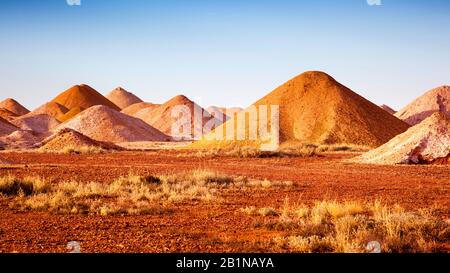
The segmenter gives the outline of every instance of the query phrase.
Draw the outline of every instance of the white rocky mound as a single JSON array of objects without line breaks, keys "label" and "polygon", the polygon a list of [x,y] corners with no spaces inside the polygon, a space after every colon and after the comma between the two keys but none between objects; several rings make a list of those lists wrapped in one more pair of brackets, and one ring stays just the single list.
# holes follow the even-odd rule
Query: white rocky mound
[{"label": "white rocky mound", "polygon": [[79,132],[84,135],[98,141],[111,142],[126,142],[149,141],[167,141],[171,139],[168,136],[141,120],[119,112],[106,106],[98,105],[89,108],[78,115],[74,118],[60,125],[56,130],[60,130],[64,128],[69,128]]},{"label": "white rocky mound", "polygon": [[419,123],[434,113],[438,111],[445,114],[450,118],[450,86],[442,86],[437,88],[436,88],[429,91],[422,96],[418,98],[402,109],[394,115],[411,125],[415,125]]},{"label": "white rocky mound", "polygon": [[46,114],[37,114],[39,115],[22,116],[12,121],[13,124],[23,130],[30,130],[35,132],[39,134],[43,134],[47,133],[59,125],[60,123],[58,120],[51,116]]},{"label": "white rocky mound", "polygon": [[404,133],[395,137],[387,143],[352,160],[360,163],[379,164],[387,165],[394,164],[423,164],[432,163],[435,161],[450,157],[450,120],[442,113],[435,113],[419,124],[411,128]]},{"label": "white rocky mound", "polygon": [[4,148],[11,149],[19,149],[30,148],[40,141],[41,141],[41,137],[37,136],[33,131],[17,130],[7,136],[0,137],[0,141],[4,143]]}]

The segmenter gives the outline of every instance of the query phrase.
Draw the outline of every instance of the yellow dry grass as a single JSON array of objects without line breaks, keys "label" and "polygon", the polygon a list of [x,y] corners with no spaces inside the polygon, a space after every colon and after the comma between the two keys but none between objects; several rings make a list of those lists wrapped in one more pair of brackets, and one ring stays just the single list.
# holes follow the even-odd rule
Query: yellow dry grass
[{"label": "yellow dry grass", "polygon": [[185,154],[179,154],[179,157],[228,157],[251,158],[287,157],[310,157],[320,155],[320,153],[329,152],[362,152],[369,151],[371,147],[348,144],[335,144],[327,145],[323,144],[319,145],[315,144],[309,144],[292,141],[284,142],[276,151],[266,151],[259,148],[261,142],[249,142],[243,141],[239,142],[227,141],[221,141],[219,145],[214,145],[198,149],[196,142],[192,145],[186,147],[182,147],[179,149],[193,149],[193,153]]},{"label": "yellow dry grass", "polygon": [[50,187],[49,183],[47,181],[40,178],[32,177],[26,177],[22,179],[17,178],[12,176],[7,176],[5,177],[0,177],[0,195],[11,196],[28,196],[38,194],[45,193],[49,191]]},{"label": "yellow dry grass", "polygon": [[54,150],[48,149],[45,147],[41,147],[41,148],[37,150],[42,153],[49,153],[70,154],[102,154],[108,152],[108,150],[104,149],[105,148],[94,146],[76,146],[68,145],[70,146],[66,146],[59,150]]},{"label": "yellow dry grass", "polygon": [[181,154],[178,156],[201,157],[228,157],[251,158],[259,158],[282,157],[311,157],[317,155],[317,146],[311,145],[301,145],[294,147],[283,147],[275,151],[266,151],[252,145],[243,145],[236,143],[228,142],[230,143],[223,144],[223,146],[213,148],[205,149],[199,149],[193,150],[193,153],[189,153],[189,155]]},{"label": "yellow dry grass", "polygon": [[270,217],[269,221],[258,221],[255,226],[283,231],[286,235],[272,239],[273,243],[281,249],[294,252],[308,253],[325,252],[352,253],[362,253],[371,251],[367,248],[369,242],[376,241],[380,243],[382,252],[396,253],[409,252],[438,252],[443,251],[443,244],[450,242],[450,225],[429,211],[424,210],[414,211],[407,211],[399,206],[387,206],[378,201],[370,204],[365,204],[354,202],[320,201],[311,206],[303,205],[291,205],[287,201],[281,209],[248,207],[240,210],[250,215],[257,215],[265,217]]},{"label": "yellow dry grass", "polygon": [[91,214],[104,216],[108,215],[125,214],[132,215],[158,213],[163,211],[166,204],[185,202],[209,202],[219,200],[221,191],[226,188],[233,187],[243,188],[248,187],[268,187],[292,185],[287,182],[275,182],[271,183],[250,181],[243,177],[235,177],[205,170],[196,170],[187,172],[155,176],[150,175],[146,176],[131,175],[124,177],[120,177],[109,183],[100,183],[96,182],[84,183],[73,181],[51,183],[38,177],[21,179],[14,177],[4,177],[0,179],[0,194],[5,197],[12,198],[11,206],[24,210],[48,211],[54,213]]}]

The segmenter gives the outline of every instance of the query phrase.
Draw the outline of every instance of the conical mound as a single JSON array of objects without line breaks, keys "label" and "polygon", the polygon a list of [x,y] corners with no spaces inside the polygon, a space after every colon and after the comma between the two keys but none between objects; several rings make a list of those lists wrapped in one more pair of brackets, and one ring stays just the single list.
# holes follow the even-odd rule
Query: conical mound
[{"label": "conical mound", "polygon": [[394,109],[387,105],[384,104],[380,106],[381,108],[387,112],[392,115],[394,115],[396,112]]},{"label": "conical mound", "polygon": [[24,115],[30,112],[30,111],[23,106],[15,100],[11,98],[8,98],[0,102],[0,108],[4,108],[8,110],[18,116]]},{"label": "conical mound", "polygon": [[57,119],[61,122],[65,122],[73,118],[80,113],[85,110],[84,108],[80,107],[75,107],[68,111],[68,112],[57,117]]},{"label": "conical mound", "polygon": [[[408,125],[385,111],[378,106],[360,96],[338,82],[330,76],[322,72],[306,72],[292,79],[255,103],[251,108],[266,106],[270,109],[271,105],[279,105],[279,142],[297,142],[305,144],[340,144],[376,147],[385,143],[395,136],[407,130]],[[195,145],[201,147],[210,147],[212,139],[217,138],[214,133]],[[236,121],[230,120],[223,126],[223,140],[225,138],[226,127],[232,127],[229,123],[234,122],[234,127],[237,132]],[[249,123],[248,120],[245,129],[245,136],[249,135]],[[260,111],[253,124],[259,124],[261,111]],[[238,114],[243,117],[250,108]],[[271,112],[268,116],[270,124]]]},{"label": "conical mound", "polygon": [[40,114],[38,115],[33,115],[29,116],[27,115],[19,117],[13,120],[12,123],[23,130],[30,130],[36,133],[41,134],[45,134],[57,127],[61,123],[53,117],[46,114]]},{"label": "conical mound", "polygon": [[94,140],[74,130],[68,128],[64,128],[56,132],[52,135],[44,140],[41,144],[40,150],[45,151],[61,151],[66,148],[87,147],[95,147],[110,150],[117,150],[122,149],[117,146],[113,144]]},{"label": "conical mound", "polygon": [[97,141],[110,142],[125,142],[148,141],[164,141],[169,140],[169,137],[159,131],[141,120],[121,113],[108,107],[100,105],[101,106],[94,106],[84,111],[72,119],[60,125],[58,129],[69,128],[77,131]]},{"label": "conical mound", "polygon": [[[173,117],[176,107],[184,107],[184,109],[188,110],[190,115],[190,120],[187,115],[187,118],[181,122],[185,128],[190,128],[189,135],[184,136],[185,139],[194,139],[198,136],[201,137],[203,133],[203,128],[207,123],[219,125],[223,122],[213,117],[203,108],[183,95],[178,95],[161,105],[151,110],[144,109],[134,115],[137,117],[166,134],[175,137],[182,132],[172,132],[172,127],[175,122],[178,122],[180,117]],[[198,118],[199,122],[195,122],[196,114],[195,116],[194,111],[198,111]]]},{"label": "conical mound", "polygon": [[0,136],[3,136],[8,135],[15,131],[19,129],[14,125],[8,121],[0,117]]},{"label": "conical mound", "polygon": [[107,106],[115,110],[120,111],[120,108],[91,87],[83,84],[74,86],[60,94],[51,101],[56,102],[64,106],[69,110],[76,107],[80,107],[86,109],[93,106],[98,105],[102,105]]},{"label": "conical mound", "polygon": [[124,109],[129,106],[138,103],[143,102],[142,100],[132,93],[127,91],[121,87],[118,87],[109,93],[106,97],[108,99],[119,107],[119,108]]},{"label": "conical mound", "polygon": [[69,111],[66,107],[56,102],[48,102],[29,113],[25,116],[29,116],[45,114],[53,117],[56,118],[59,116],[63,115]]},{"label": "conical mound", "polygon": [[8,121],[10,121],[17,117],[18,116],[14,113],[4,108],[0,108],[0,117]]},{"label": "conical mound", "polygon": [[216,117],[216,116],[220,118],[221,120],[226,121],[230,118],[226,113],[226,108],[214,106],[211,106],[207,108],[206,111],[210,113]]},{"label": "conical mound", "polygon": [[396,113],[395,116],[403,120],[411,125],[415,125],[419,123],[437,111],[444,113],[448,117],[450,117],[450,86],[443,86],[431,90],[426,93],[412,102],[404,108]]},{"label": "conical mound", "polygon": [[139,112],[144,109],[150,108],[149,109],[151,110],[159,106],[160,106],[160,104],[156,104],[145,102],[139,102],[141,103],[136,103],[129,106],[125,108],[121,111],[123,113],[132,116],[134,116]]},{"label": "conical mound", "polygon": [[387,143],[378,148],[368,152],[353,160],[360,163],[381,164],[407,164],[432,163],[439,160],[450,158],[450,120],[442,113],[437,112],[417,125],[411,128],[404,133],[397,136]]},{"label": "conical mound", "polygon": [[32,147],[41,140],[41,138],[31,131],[19,130],[17,130],[10,134],[11,135],[0,137],[0,141],[3,142],[8,149],[19,149],[30,148]]}]

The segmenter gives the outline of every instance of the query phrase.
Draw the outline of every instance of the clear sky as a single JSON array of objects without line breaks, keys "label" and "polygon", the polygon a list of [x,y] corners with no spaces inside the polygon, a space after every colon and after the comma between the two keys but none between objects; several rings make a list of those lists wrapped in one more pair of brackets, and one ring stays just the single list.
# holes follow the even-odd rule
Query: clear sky
[{"label": "clear sky", "polygon": [[0,5],[0,98],[13,97],[31,109],[51,99],[60,92],[75,84],[86,83],[105,94],[117,86],[122,86],[147,101],[162,102],[178,94],[184,94],[203,105],[247,106],[291,78],[307,70],[323,70],[348,87],[377,104],[385,103],[398,109],[431,88],[450,83],[450,0],[381,0],[381,6],[371,6],[364,0],[221,0],[81,0],[81,6],[69,6],[66,0],[1,0]]}]

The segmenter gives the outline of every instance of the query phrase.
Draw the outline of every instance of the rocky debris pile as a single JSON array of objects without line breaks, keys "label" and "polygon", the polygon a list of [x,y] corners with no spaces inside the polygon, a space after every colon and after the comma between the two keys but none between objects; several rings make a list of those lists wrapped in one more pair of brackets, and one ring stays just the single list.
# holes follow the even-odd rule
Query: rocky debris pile
[{"label": "rocky debris pile", "polygon": [[437,112],[417,125],[411,128],[404,133],[397,136],[387,143],[352,160],[359,163],[380,164],[424,164],[433,163],[439,161],[444,162],[450,158],[450,120],[442,113]]}]

